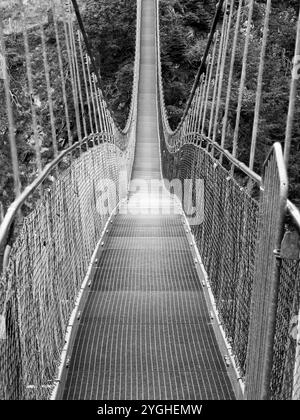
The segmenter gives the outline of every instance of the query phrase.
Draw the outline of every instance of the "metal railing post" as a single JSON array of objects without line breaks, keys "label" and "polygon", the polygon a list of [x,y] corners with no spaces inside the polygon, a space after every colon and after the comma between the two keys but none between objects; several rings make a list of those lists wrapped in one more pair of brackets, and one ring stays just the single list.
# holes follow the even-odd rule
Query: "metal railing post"
[{"label": "metal railing post", "polygon": [[273,357],[273,349],[275,332],[281,257],[280,249],[283,236],[284,217],[286,212],[288,185],[287,173],[280,143],[275,143],[265,163],[261,189],[259,226],[256,251],[255,268],[252,298],[247,359],[247,367],[245,393],[245,398],[249,400],[261,400],[270,399],[270,385]]}]

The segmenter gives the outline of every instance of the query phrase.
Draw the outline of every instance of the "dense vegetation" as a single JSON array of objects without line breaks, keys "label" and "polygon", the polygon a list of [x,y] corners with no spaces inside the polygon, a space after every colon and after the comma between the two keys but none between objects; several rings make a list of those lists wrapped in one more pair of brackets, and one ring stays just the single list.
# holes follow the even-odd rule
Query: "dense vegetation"
[{"label": "dense vegetation", "polygon": [[[21,29],[21,16],[19,8],[12,2],[1,3],[1,16],[4,20],[13,19],[15,25],[5,39],[11,98],[16,129],[15,131],[20,169],[21,182],[24,188],[38,175],[35,160],[35,137],[33,132],[30,103],[33,100],[37,117],[38,140],[41,150],[42,162],[43,166],[54,157],[46,85],[40,27],[35,23],[43,17],[46,46],[51,82],[51,93],[55,117],[56,134],[59,150],[68,146],[68,135],[65,120],[63,99],[58,61],[57,46],[53,22],[47,9],[48,1],[42,0],[38,10],[35,1],[28,0],[27,4],[29,49],[31,59],[34,95],[30,96],[25,61],[24,39]],[[102,85],[115,119],[121,127],[125,125],[131,97],[135,41],[136,0],[113,0],[101,2],[94,0],[79,0],[82,16],[97,64],[101,69]],[[5,104],[4,83],[0,79],[0,219],[2,205],[5,211],[14,197],[14,191],[11,160],[10,155],[8,123]],[[72,91],[71,78],[68,63],[67,47],[65,41],[63,23],[59,22],[58,29],[62,52],[71,128],[72,143],[78,140]],[[27,200],[24,210],[26,214],[32,208],[33,200]]]},{"label": "dense vegetation", "polygon": [[[33,94],[31,95],[29,90],[25,60],[24,38],[19,25],[14,32],[6,37],[6,54],[10,84],[10,92],[15,124],[15,132],[20,172],[21,183],[23,187],[32,181],[37,175],[37,168],[35,160],[35,141],[39,143],[43,166],[54,157],[49,111],[49,105],[47,93],[40,28],[34,22],[28,31],[28,41],[31,60],[31,67],[33,83]],[[53,103],[57,142],[60,150],[68,144],[66,123],[64,116],[64,106],[53,22],[48,17],[44,27],[45,38],[51,83],[51,95]],[[9,135],[5,101],[4,85],[1,80],[0,89],[0,201],[5,209],[12,200],[14,192],[11,160],[10,156]],[[64,40],[62,22],[58,26],[60,40],[63,52],[63,60],[72,135],[72,141],[78,140],[76,128],[74,107],[71,94],[72,90],[67,62],[66,46]],[[32,124],[31,101],[34,105],[37,119],[37,138],[34,134]],[[29,211],[33,204],[32,200],[28,200],[24,209],[25,213]],[[19,19],[18,9],[14,16]]]},{"label": "dense vegetation", "polygon": [[175,128],[180,120],[183,110],[194,80],[207,40],[207,36],[214,16],[216,4],[215,0],[188,1],[166,0],[160,0],[161,43],[162,68],[164,84],[165,102],[167,106],[169,114],[169,121],[172,128]]},{"label": "dense vegetation", "polygon": [[96,58],[96,61],[100,68],[104,91],[106,97],[113,112],[116,122],[123,128],[127,118],[130,104],[132,87],[133,68],[135,48],[135,34],[136,4],[136,0],[105,0],[100,2],[96,0],[85,0],[85,8],[82,16],[91,45]]},{"label": "dense vegetation", "polygon": [[[135,40],[135,0],[80,0],[83,19],[97,63],[100,67],[104,92],[115,119],[120,126],[124,126],[128,113],[131,95]],[[175,127],[180,119],[202,55],[215,10],[217,0],[160,0],[162,61],[165,96],[171,127]],[[275,141],[283,142],[285,134],[285,126],[288,100],[291,66],[295,44],[295,25],[299,4],[298,0],[272,0],[273,8],[271,19],[264,82],[264,92],[255,169],[259,171],[271,144]],[[30,99],[27,92],[23,42],[21,33],[16,33],[6,37],[12,98],[17,126],[16,134],[23,186],[31,181],[36,174],[34,162],[34,146],[30,115],[28,111]],[[247,82],[242,111],[239,144],[239,158],[248,163],[249,146],[253,121],[258,61],[265,1],[257,0],[255,4],[254,19],[252,29],[247,72]],[[30,38],[36,99],[39,104],[38,121],[43,160],[44,164],[52,158],[53,154],[43,71],[40,35],[36,29],[31,29]],[[5,114],[3,86],[0,85],[0,200],[6,208],[12,198],[13,183],[8,138],[7,120]],[[57,121],[56,129],[60,149],[67,145],[67,134],[61,110],[63,106],[59,80],[53,25],[50,20],[45,26],[46,40],[54,83],[53,96]],[[300,203],[300,191],[299,165],[300,161],[300,105],[297,101],[297,112],[293,140],[290,171],[292,187],[290,197]],[[231,148],[231,140],[234,127],[243,48],[243,42],[239,42],[234,73],[234,88],[232,92],[226,147]],[[74,112],[71,105],[71,120],[73,140],[77,138]],[[243,11],[243,26],[247,19],[247,5]],[[67,87],[70,96],[72,90],[66,73]],[[226,66],[225,89],[229,66]]]},{"label": "dense vegetation", "polygon": [[[165,98],[169,113],[170,123],[173,128],[177,125],[180,120],[204,47],[208,31],[213,18],[217,1],[203,0],[161,0],[161,33],[163,68]],[[299,2],[294,0],[275,1],[272,4],[272,10],[265,68],[261,116],[259,127],[257,150],[255,164],[255,170],[260,172],[264,160],[270,148],[274,141],[284,142],[292,64],[295,47],[296,22],[299,10]],[[262,31],[266,1],[262,0],[255,2],[247,69],[247,81],[244,94],[238,143],[239,147],[238,158],[248,164],[255,105],[257,79]],[[296,106],[296,114],[291,157],[289,170],[290,174],[290,198],[300,204],[300,179],[299,175],[300,159],[300,107],[299,94]],[[234,75],[226,142],[226,147],[231,150],[233,134],[235,126],[239,84],[241,75],[244,46],[244,34],[241,29],[240,33],[234,71]],[[230,55],[228,53],[222,96],[224,106],[229,68]],[[248,11],[247,1],[243,8],[241,28],[246,28]],[[222,125],[222,111],[219,118],[219,138]]]}]

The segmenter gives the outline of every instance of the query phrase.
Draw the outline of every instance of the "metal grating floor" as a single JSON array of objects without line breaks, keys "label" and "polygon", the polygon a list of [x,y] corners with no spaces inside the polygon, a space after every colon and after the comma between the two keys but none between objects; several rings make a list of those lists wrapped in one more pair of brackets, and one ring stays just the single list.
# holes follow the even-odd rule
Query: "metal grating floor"
[{"label": "metal grating floor", "polygon": [[[176,207],[172,197],[165,192],[161,200],[150,200],[150,205],[146,206],[147,190],[129,196],[128,207],[122,207],[110,226],[103,249],[98,259],[91,285],[73,344],[69,366],[60,393],[63,399],[134,400],[173,400],[234,399],[234,394],[223,358],[219,350],[206,304],[203,290],[196,271],[190,247],[180,216],[173,211]],[[160,178],[159,165],[159,154],[156,105],[155,44],[155,5],[153,0],[142,0],[142,42],[136,154],[132,178],[154,179]],[[124,214],[124,210],[142,209],[148,214]],[[164,214],[167,208],[166,203],[172,204],[170,214]]]},{"label": "metal grating floor", "polygon": [[[178,216],[169,216],[170,224],[166,229],[164,237],[153,238],[162,245],[157,249],[156,242],[148,243],[148,235],[139,237],[135,248],[136,228],[128,217],[127,236],[121,238],[122,248],[114,236],[108,237],[106,246],[99,259],[87,301],[77,332],[63,395],[63,399],[85,399],[124,400],[170,399],[177,400],[200,399],[233,399],[234,395],[227,373],[226,367],[217,345],[200,282],[194,264],[188,241],[184,233],[184,228]],[[181,242],[178,250],[173,237],[168,235],[175,227],[180,233]],[[148,219],[145,215],[144,235],[148,229],[152,230],[155,218],[151,219],[151,224],[147,228]],[[123,220],[117,216],[114,224],[124,224]],[[157,216],[157,227],[162,224],[161,218]]]}]

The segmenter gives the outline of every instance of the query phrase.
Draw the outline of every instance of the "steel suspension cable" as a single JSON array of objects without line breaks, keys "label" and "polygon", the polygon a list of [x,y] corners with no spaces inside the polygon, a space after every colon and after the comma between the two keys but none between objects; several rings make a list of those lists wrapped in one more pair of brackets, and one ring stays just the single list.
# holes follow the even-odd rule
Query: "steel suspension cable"
[{"label": "steel suspension cable", "polygon": [[[66,47],[68,59],[70,75],[72,91],[74,107],[75,111],[75,116],[78,138],[81,142],[81,132],[79,112],[78,100],[75,81],[73,63],[73,58],[71,50],[70,35],[70,26],[69,22],[70,18],[68,11],[65,10],[65,4],[62,7],[63,20],[64,30],[64,34]],[[68,19],[66,18],[68,14]]]},{"label": "steel suspension cable", "polygon": [[218,91],[215,120],[214,123],[213,138],[213,142],[216,142],[216,137],[219,117],[219,113],[221,102],[224,78],[225,66],[228,48],[229,39],[233,12],[234,0],[230,0],[230,6],[229,15],[228,17],[227,9],[229,5],[227,1],[225,6],[226,10],[225,14],[226,13],[225,17],[226,21],[225,28],[225,39],[223,49],[223,55],[221,63],[219,82]]},{"label": "steel suspension cable", "polygon": [[206,68],[206,64],[207,58],[209,54],[210,48],[213,41],[217,26],[222,13],[223,6],[224,0],[219,0],[214,18],[211,29],[203,56],[196,76],[194,82],[192,89],[185,108],[181,121],[180,125],[184,120],[192,103],[194,95],[198,86],[200,79],[201,75],[205,72]]},{"label": "steel suspension cable", "polygon": [[[219,75],[221,64],[222,57],[223,53],[223,48],[225,40],[225,31],[226,19],[226,15],[225,13],[225,17],[223,20],[222,27],[220,35],[220,39],[219,43],[218,54],[217,64],[214,79],[214,83],[213,96],[211,108],[209,127],[208,133],[208,137],[211,138],[211,133],[213,128],[214,116],[216,101],[217,94],[219,81],[221,77],[221,74]],[[227,5],[227,0],[226,0],[224,4]]]},{"label": "steel suspension cable", "polygon": [[95,60],[86,31],[82,19],[79,7],[77,1],[78,0],[71,0],[73,5],[74,10],[76,15],[79,27],[82,34],[86,49],[88,55],[89,55],[93,69],[94,74],[97,76],[98,82],[101,89],[104,93],[104,91],[101,80],[101,75],[100,70],[96,64]]},{"label": "steel suspension cable", "polygon": [[193,121],[192,132],[196,132],[197,121],[198,122],[200,118],[200,109],[202,101],[203,92],[204,88],[204,79],[202,76],[201,80],[200,87],[198,87],[197,91],[195,107],[194,112],[194,117]]},{"label": "steel suspension cable", "polygon": [[249,8],[248,15],[247,28],[244,48],[243,55],[242,72],[241,77],[239,91],[238,103],[236,117],[236,121],[233,142],[232,155],[236,158],[238,147],[238,142],[240,123],[241,113],[243,100],[246,77],[247,66],[248,54],[250,39],[252,20],[254,5],[254,0],[250,0],[248,7]]},{"label": "steel suspension cable", "polygon": [[29,43],[28,39],[27,26],[27,18],[24,5],[23,0],[19,0],[20,9],[21,11],[22,29],[24,42],[25,52],[25,57],[27,78],[30,100],[30,106],[34,139],[34,143],[36,158],[36,162],[38,173],[41,173],[42,167],[41,155],[39,137],[37,119],[37,114],[36,109],[34,92],[33,85],[33,80],[32,67],[30,57]]},{"label": "steel suspension cable", "polygon": [[[74,30],[73,24],[73,20],[71,10],[71,5],[70,7],[70,11],[68,14],[68,19],[70,42],[70,47],[72,59],[73,68],[73,75],[75,87],[76,98],[78,109],[78,117],[79,125],[78,123],[79,133],[79,140],[82,141],[82,138],[85,137],[85,127],[84,130],[84,137],[82,134],[82,124],[85,125],[85,119],[83,106],[81,86],[80,78],[78,68],[77,52],[76,50]],[[80,118],[81,115],[81,120]]]},{"label": "steel suspension cable", "polygon": [[206,103],[206,94],[208,87],[209,89],[208,82],[209,76],[211,72],[211,62],[212,58],[211,55],[208,56],[207,69],[206,73],[204,77],[204,85],[201,102],[199,118],[198,119],[196,127],[196,133],[201,132],[202,124],[202,119]]},{"label": "steel suspension cable", "polygon": [[63,98],[64,107],[66,123],[67,128],[68,142],[69,148],[72,144],[72,136],[70,126],[70,121],[68,105],[67,99],[66,88],[65,78],[63,66],[63,59],[62,52],[61,43],[58,30],[57,19],[56,3],[52,0],[51,0],[51,4],[53,15],[53,21],[57,48],[59,67],[61,82]]},{"label": "steel suspension cable", "polygon": [[[202,96],[200,100],[200,107],[199,116],[196,127],[195,132],[198,133],[200,132],[200,127],[202,119],[202,115],[204,111],[205,99],[208,82],[208,77],[206,73],[204,76],[204,80],[203,87]],[[211,63],[210,62],[210,57],[209,55],[207,71],[208,70],[209,72]]]},{"label": "steel suspension cable", "polygon": [[54,154],[55,159],[56,158],[58,154],[58,150],[56,134],[55,123],[54,111],[53,104],[51,88],[49,71],[49,67],[46,48],[44,28],[43,23],[41,23],[40,26],[41,40],[42,44],[43,58],[44,69],[46,82],[46,87],[47,93],[48,103],[50,118],[51,131],[52,137],[52,142]]},{"label": "steel suspension cable", "polygon": [[85,92],[88,109],[88,111],[89,121],[91,134],[95,134],[94,133],[92,118],[92,113],[90,99],[89,90],[87,80],[87,76],[86,72],[85,63],[83,52],[82,42],[81,37],[82,39],[82,35],[80,31],[77,31],[78,40],[80,57],[81,59],[81,64],[82,72],[84,80]]},{"label": "steel suspension cable", "polygon": [[96,108],[94,90],[92,76],[90,66],[90,57],[86,54],[85,58],[88,76],[89,85],[90,89],[90,93],[91,97],[93,110],[94,122],[97,134],[99,132],[99,128],[97,118],[97,112]]},{"label": "steel suspension cable", "polygon": [[229,109],[231,98],[231,93],[233,80],[234,68],[237,47],[241,16],[242,6],[243,0],[239,0],[239,2],[236,20],[234,37],[233,41],[231,58],[229,74],[226,99],[225,108],[225,112],[223,122],[221,145],[224,149],[225,145],[227,125],[229,113]]},{"label": "steel suspension cable", "polygon": [[97,112],[97,117],[99,124],[101,133],[102,132],[104,131],[103,123],[101,117],[100,106],[98,93],[97,88],[97,79],[95,74],[93,72],[92,77],[93,88],[93,92],[95,99],[96,106]]},{"label": "steel suspension cable", "polygon": [[73,51],[74,61],[75,77],[77,81],[78,91],[79,103],[81,111],[81,118],[83,127],[84,137],[87,137],[88,132],[87,134],[86,119],[84,105],[83,99],[82,88],[79,70],[78,56],[77,52],[76,43],[75,32],[72,21],[71,19],[71,43]]},{"label": "steel suspension cable", "polygon": [[13,171],[14,187],[15,196],[16,198],[20,195],[21,191],[21,186],[19,166],[17,149],[16,142],[15,129],[15,125],[12,106],[10,94],[10,83],[7,64],[6,53],[5,41],[4,39],[3,22],[0,15],[0,51],[2,55],[3,65],[3,79],[4,85],[6,106],[7,112],[9,134],[9,138],[11,157],[12,167]]},{"label": "steel suspension cable", "polygon": [[211,64],[208,82],[207,87],[206,95],[205,100],[205,105],[203,119],[202,121],[201,134],[204,134],[205,125],[207,112],[208,102],[209,94],[211,86],[211,82],[213,73],[214,65],[215,60],[217,43],[219,35],[219,34],[218,30],[215,34],[214,41],[214,43],[212,55]]}]

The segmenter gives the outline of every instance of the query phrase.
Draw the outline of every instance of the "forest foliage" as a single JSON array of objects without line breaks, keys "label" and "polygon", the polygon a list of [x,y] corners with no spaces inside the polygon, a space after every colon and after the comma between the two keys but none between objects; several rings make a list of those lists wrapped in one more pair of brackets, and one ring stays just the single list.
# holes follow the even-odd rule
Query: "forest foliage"
[{"label": "forest foliage", "polygon": [[124,127],[126,122],[129,110],[131,99],[135,45],[136,11],[136,0],[105,0],[100,2],[96,0],[86,0],[84,10],[82,16],[90,43],[95,56],[96,62],[101,71],[102,84],[105,96],[113,113],[114,118],[120,127]]},{"label": "forest foliage", "polygon": [[[15,130],[21,182],[23,188],[37,177],[37,168],[35,160],[35,145],[37,141],[41,150],[42,166],[46,165],[54,156],[49,111],[41,35],[39,20],[43,23],[51,83],[51,95],[54,112],[56,135],[59,151],[68,146],[68,136],[64,108],[55,32],[48,1],[28,0],[26,4],[29,49],[33,82],[33,95],[29,92],[21,14],[17,1],[9,1],[0,4],[0,12],[5,24],[5,40],[7,67],[10,83],[10,92],[15,124]],[[135,44],[136,2],[123,0],[98,1],[94,0],[78,0],[82,17],[97,65],[100,69],[103,92],[117,124],[124,126],[128,115],[131,98]],[[14,186],[9,141],[9,133],[4,88],[4,83],[0,79],[0,203],[5,212],[14,197]],[[62,18],[58,23],[58,31],[62,53],[64,77],[67,93],[72,143],[78,140],[70,71]],[[37,137],[33,131],[31,106],[33,100],[37,119]],[[26,214],[32,207],[34,201],[27,199],[24,210]],[[87,102],[85,97],[85,109],[87,113]],[[76,31],[76,21],[74,23]]]},{"label": "forest foliage", "polygon": [[[165,96],[165,100],[168,111],[170,125],[174,129],[179,122],[204,50],[208,32],[216,9],[217,0],[160,0],[162,63]],[[254,170],[261,174],[262,166],[272,144],[277,141],[284,145],[292,67],[295,48],[295,40],[297,19],[299,11],[299,1],[289,0],[273,0],[270,21],[263,85],[263,93]],[[248,165],[255,106],[257,81],[266,0],[257,0],[254,4],[253,22],[251,28],[247,70],[247,79],[244,91],[238,145],[238,158]],[[226,148],[232,151],[232,142],[236,119],[236,114],[244,48],[245,32],[248,16],[248,3],[246,0],[242,9],[242,19],[234,70],[228,125],[226,129]],[[300,205],[300,90],[298,90],[291,156],[289,168],[290,182],[290,198]],[[223,87],[221,108],[224,109],[229,69],[231,49],[227,54]],[[217,139],[221,137],[224,110],[219,117]],[[210,92],[208,108],[211,108],[212,92]],[[231,46],[234,31],[231,30]]]},{"label": "forest foliage", "polygon": [[[96,62],[100,69],[104,93],[115,120],[121,127],[125,126],[131,99],[135,42],[136,0],[79,0],[82,16]],[[180,120],[204,50],[218,0],[160,0],[160,14],[162,65],[165,99],[171,127],[175,128]],[[269,37],[264,78],[264,91],[258,140],[255,169],[259,173],[270,147],[274,141],[284,142],[292,61],[295,47],[295,27],[299,4],[298,0],[273,0]],[[33,138],[30,116],[28,110],[29,101],[24,63],[24,47],[19,33],[6,36],[12,99],[17,122],[16,133],[19,159],[21,163],[21,178],[23,185],[28,184],[36,175]],[[247,164],[249,152],[254,113],[257,73],[262,26],[264,17],[265,0],[256,0],[251,35],[247,72],[247,81],[242,109],[239,143],[239,158]],[[40,105],[38,119],[43,162],[47,163],[53,156],[48,110],[41,56],[41,41],[38,31],[31,29],[30,39],[35,87]],[[0,200],[6,209],[12,198],[13,184],[3,90],[0,96]],[[67,134],[62,113],[63,104],[59,81],[55,41],[51,21],[45,24],[45,31],[50,64],[54,82],[53,97],[57,121],[56,127],[60,150],[67,146]],[[299,175],[300,153],[300,105],[297,99],[296,114],[290,165],[291,186],[290,197],[300,205],[300,180]],[[230,151],[235,121],[243,48],[243,42],[239,42],[234,71],[234,80],[227,131],[226,146]],[[71,126],[74,142],[77,137],[74,110],[71,105]],[[243,9],[243,26],[247,20],[247,1]],[[67,90],[71,96],[71,88],[66,70]],[[224,88],[228,74],[228,66],[226,66]],[[222,125],[222,116],[220,116],[218,136]]]},{"label": "forest foliage", "polygon": [[[29,91],[26,63],[24,38],[22,31],[19,8],[6,9],[6,13],[12,16],[16,24],[11,33],[6,35],[5,40],[7,71],[10,84],[10,98],[15,126],[15,136],[16,140],[21,183],[24,187],[34,180],[37,174],[35,147],[37,142],[40,148],[42,162],[43,166],[53,159],[54,155],[51,128],[49,114],[49,105],[46,82],[40,26],[37,22],[37,16],[43,17],[43,25],[51,85],[51,96],[53,104],[57,143],[60,151],[68,145],[66,121],[64,115],[64,108],[62,88],[53,23],[47,13],[47,5],[44,1],[39,4],[39,9],[32,7],[32,13],[29,17],[28,34],[28,45],[30,58],[33,88],[33,93]],[[0,84],[0,202],[5,210],[14,197],[14,186],[9,141],[9,131],[3,80]],[[77,141],[74,104],[72,100],[70,76],[66,58],[66,47],[63,34],[63,25],[61,21],[58,25],[59,37],[63,53],[63,64],[73,141]],[[34,133],[31,106],[32,102],[35,108],[37,123],[37,134]],[[25,213],[31,210],[34,201],[28,200],[25,205]]]}]

